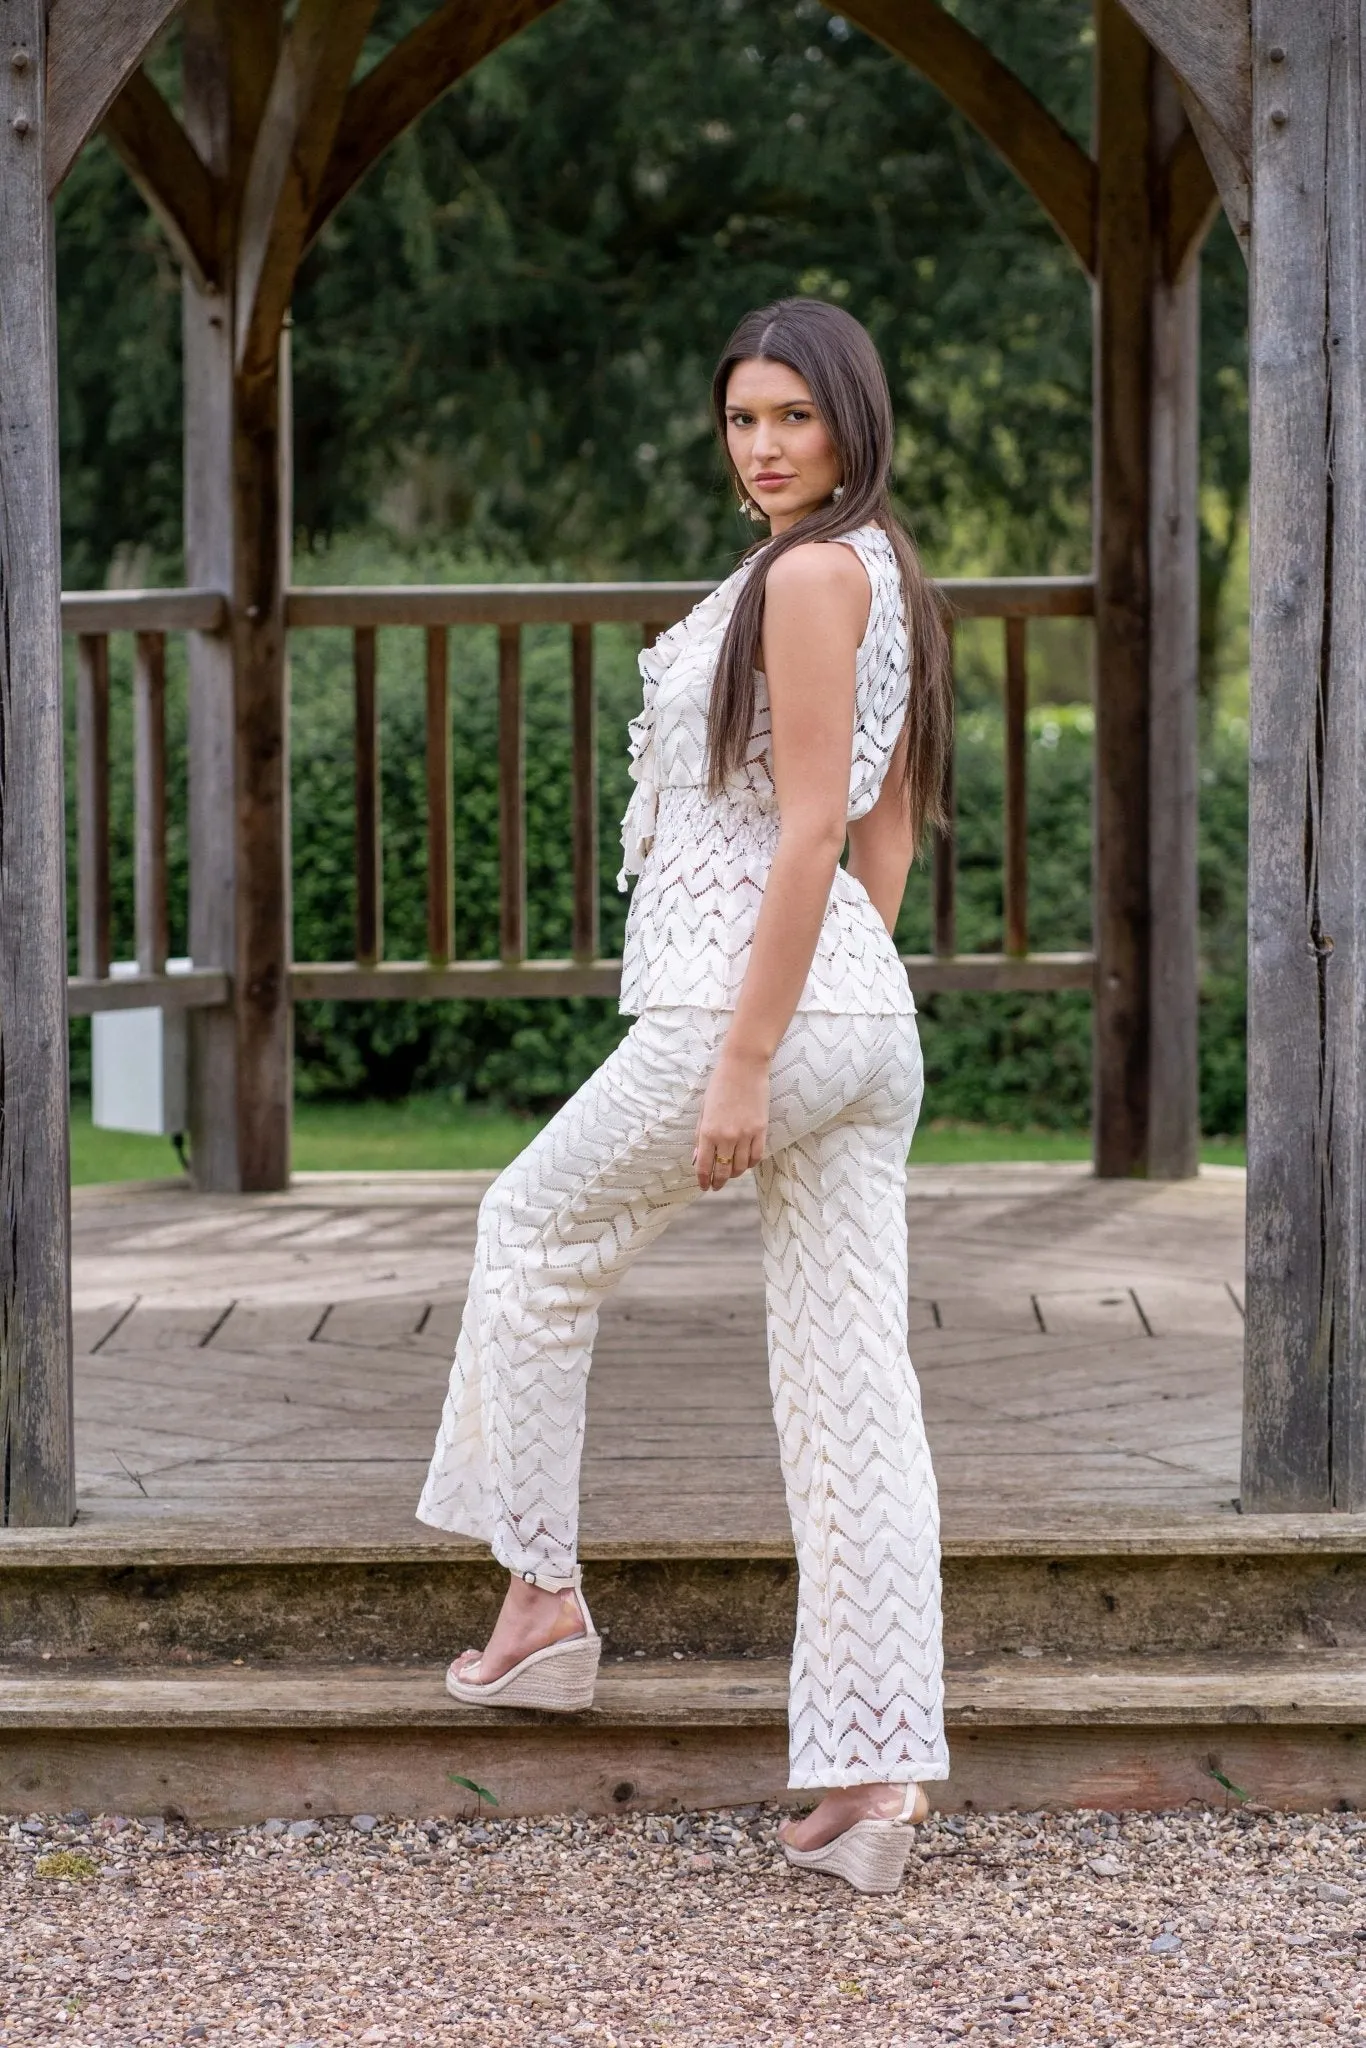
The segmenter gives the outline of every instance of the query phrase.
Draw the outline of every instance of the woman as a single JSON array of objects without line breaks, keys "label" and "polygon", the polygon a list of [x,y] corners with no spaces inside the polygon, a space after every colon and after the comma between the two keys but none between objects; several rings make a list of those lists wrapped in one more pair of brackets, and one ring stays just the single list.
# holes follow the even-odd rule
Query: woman
[{"label": "woman", "polygon": [[631,726],[633,797],[623,825],[626,874],[640,875],[628,916],[621,1007],[637,1019],[617,1050],[488,1191],[481,1206],[475,1262],[437,1447],[417,1514],[432,1525],[485,1538],[513,1577],[489,1644],[452,1664],[447,1687],[461,1701],[576,1711],[590,1704],[601,1647],[582,1594],[575,1547],[586,1385],[599,1304],[633,1259],[694,1198],[754,1169],[763,1231],[771,1381],[801,1582],[790,1701],[791,1786],[825,1794],[782,1838],[792,1863],[840,1874],[863,1890],[895,1887],[927,1804],[920,1783],[944,1777],[937,1500],[907,1343],[905,1163],[924,1082],[912,1000],[891,936],[918,834],[937,819],[952,712],[946,638],[934,598],[888,499],[894,428],[883,366],[866,331],[843,310],[812,300],[784,300],[741,321],[713,380],[715,423],[744,509],[771,529],[732,576],[641,656],[645,707]]}]

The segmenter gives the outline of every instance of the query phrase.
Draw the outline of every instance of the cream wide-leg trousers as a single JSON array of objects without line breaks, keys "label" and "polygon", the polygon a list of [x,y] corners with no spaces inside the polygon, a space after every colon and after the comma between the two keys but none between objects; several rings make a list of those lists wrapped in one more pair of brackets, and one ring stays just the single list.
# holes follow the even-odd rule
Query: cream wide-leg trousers
[{"label": "cream wide-leg trousers", "polygon": [[[792,1787],[811,1788],[945,1778],[937,1495],[907,1343],[906,1156],[919,1108],[924,1073],[913,1017],[797,1013],[772,1062],[769,1148],[756,1170],[764,1256],[770,1374],[781,1459],[800,1570],[789,1714]],[[488,1540],[501,1564],[547,1588],[565,1584],[574,1569],[587,1383],[600,1305],[630,1264],[699,1193],[691,1156],[704,1093],[730,1014],[672,1007],[643,1013],[615,1052],[489,1188],[480,1206],[475,1260],[436,1448],[417,1514],[427,1524]]]}]

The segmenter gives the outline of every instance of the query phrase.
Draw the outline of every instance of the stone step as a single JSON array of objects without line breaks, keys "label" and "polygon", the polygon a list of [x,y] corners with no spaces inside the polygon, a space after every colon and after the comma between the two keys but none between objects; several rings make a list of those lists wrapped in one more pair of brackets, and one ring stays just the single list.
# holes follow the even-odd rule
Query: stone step
[{"label": "stone step", "polygon": [[[628,1659],[604,1664],[593,1710],[573,1717],[465,1707],[445,1695],[439,1665],[226,1667],[203,1670],[0,1670],[0,1811],[175,1812],[203,1825],[369,1810],[418,1816],[465,1811],[472,1797],[464,1780],[485,1788],[505,1813],[723,1806],[784,1797],[786,1782],[786,1668],[775,1659]],[[946,1689],[953,1778],[931,1790],[941,1809],[1170,1806],[1189,1799],[1306,1808],[1359,1803],[1366,1780],[1366,1653],[1319,1650],[1302,1657],[1158,1658],[1105,1663],[1013,1658],[950,1667]]]},{"label": "stone step", "polygon": [[[474,1545],[410,1533],[283,1535],[249,1531],[85,1531],[80,1524],[68,1532],[9,1531],[0,1536],[0,1658],[112,1660],[124,1665],[245,1658],[328,1664],[441,1659],[488,1636],[504,1577]],[[990,1528],[946,1541],[943,1566],[946,1649],[950,1659],[995,1657],[1022,1650],[1081,1658],[1302,1651],[1366,1646],[1366,1518],[1231,1517],[1151,1526],[1089,1523],[1019,1531]],[[796,1592],[795,1562],[786,1546],[664,1543],[584,1545],[587,1593],[610,1650],[629,1656],[784,1656],[792,1640]]]}]

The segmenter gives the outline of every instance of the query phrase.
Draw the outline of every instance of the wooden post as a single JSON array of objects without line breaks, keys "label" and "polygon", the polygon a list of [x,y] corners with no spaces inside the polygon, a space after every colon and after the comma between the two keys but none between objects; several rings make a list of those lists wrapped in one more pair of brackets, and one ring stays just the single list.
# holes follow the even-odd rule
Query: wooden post
[{"label": "wooden post", "polygon": [[1027,620],[1021,616],[1005,620],[1004,739],[1005,751],[1004,800],[1004,951],[1010,957],[1022,957],[1028,953],[1028,796],[1027,792],[1028,726]]},{"label": "wooden post", "polygon": [[0,1205],[0,1526],[63,1526],[74,1519],[71,1335],[62,665],[60,644],[56,344],[53,231],[44,173],[47,6],[40,0],[8,0],[0,26]]},{"label": "wooden post", "polygon": [[451,725],[448,633],[445,627],[429,627],[426,633],[426,767],[428,868],[427,879],[427,937],[429,965],[444,966],[454,957],[454,846],[452,796]]},{"label": "wooden post", "polygon": [[135,903],[136,955],[140,973],[164,975],[168,951],[167,820],[165,703],[165,634],[157,632],[136,635],[134,690],[135,844]]},{"label": "wooden post", "polygon": [[353,633],[353,667],[355,716],[354,745],[356,917],[355,956],[358,965],[375,966],[383,956],[383,879],[380,769],[380,735],[377,682],[377,637],[374,627],[358,627]]},{"label": "wooden post", "polygon": [[[198,1186],[222,1191],[275,1189],[288,1184],[292,1089],[292,1019],[289,992],[289,903],[286,668],[284,617],[288,451],[283,433],[279,352],[248,378],[234,367],[236,225],[234,205],[224,204],[220,224],[219,289],[202,289],[187,275],[184,286],[186,568],[189,580],[228,592],[231,616],[225,633],[191,636],[189,666],[191,953],[196,965],[225,966],[233,976],[230,1008],[193,1014],[190,1109],[192,1164]],[[191,0],[184,27],[184,109],[187,130],[227,199],[241,193],[246,160],[271,80],[280,31],[279,11],[258,1],[232,10],[220,0]]]},{"label": "wooden post", "polygon": [[1197,1164],[1195,805],[1196,402],[1197,286],[1192,275],[1165,278],[1164,181],[1181,118],[1173,87],[1147,42],[1117,0],[1096,0],[1098,213],[1096,242],[1094,519],[1096,575],[1094,873],[1097,970],[1094,1017],[1093,1147],[1096,1172],[1107,1177],[1188,1175]]},{"label": "wooden post", "polygon": [[1366,1510],[1366,248],[1363,244],[1363,32],[1359,7],[1346,1],[1252,0],[1253,226],[1251,261],[1252,596],[1247,1315],[1242,1495],[1245,1508],[1265,1511]]},{"label": "wooden post", "polygon": [[524,713],[521,664],[521,629],[514,625],[499,627],[498,759],[500,867],[500,955],[505,964],[519,964],[527,955],[525,812]]},{"label": "wooden post", "polygon": [[110,969],[111,923],[109,701],[108,636],[81,635],[77,647],[76,736],[77,758],[77,927],[78,969],[83,978],[107,978]]}]

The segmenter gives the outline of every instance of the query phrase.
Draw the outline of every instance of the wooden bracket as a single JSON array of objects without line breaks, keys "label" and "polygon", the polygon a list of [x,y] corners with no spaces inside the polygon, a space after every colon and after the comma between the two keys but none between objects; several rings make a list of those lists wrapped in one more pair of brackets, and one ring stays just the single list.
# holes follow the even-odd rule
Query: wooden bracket
[{"label": "wooden bracket", "polygon": [[[1121,4],[1175,73],[1189,120],[1245,256],[1249,240],[1252,116],[1250,0],[1121,0]],[[1196,199],[1194,178],[1184,201]]]},{"label": "wooden bracket", "polygon": [[346,98],[330,158],[317,195],[306,239],[310,245],[336,208],[382,154],[421,114],[483,59],[557,4],[555,0],[445,0],[351,89]]},{"label": "wooden bracket", "polygon": [[218,284],[220,269],[216,219],[218,197],[213,178],[165,100],[143,70],[134,73],[107,112],[102,130],[168,237],[177,256],[201,290]]},{"label": "wooden bracket", "polygon": [[47,70],[48,122],[45,143],[45,174],[49,195],[57,191],[86,140],[94,132],[160,32],[179,11],[184,0],[51,0],[48,21]]},{"label": "wooden bracket", "polygon": [[1089,275],[1095,268],[1096,167],[1087,153],[1012,71],[935,0],[854,0],[840,9],[846,17],[919,71],[971,122],[1031,191]]},{"label": "wooden bracket", "polygon": [[1179,284],[1197,258],[1206,237],[1222,206],[1221,194],[1194,129],[1186,125],[1181,132],[1164,165],[1160,195],[1163,242],[1163,272],[1168,284]]}]

